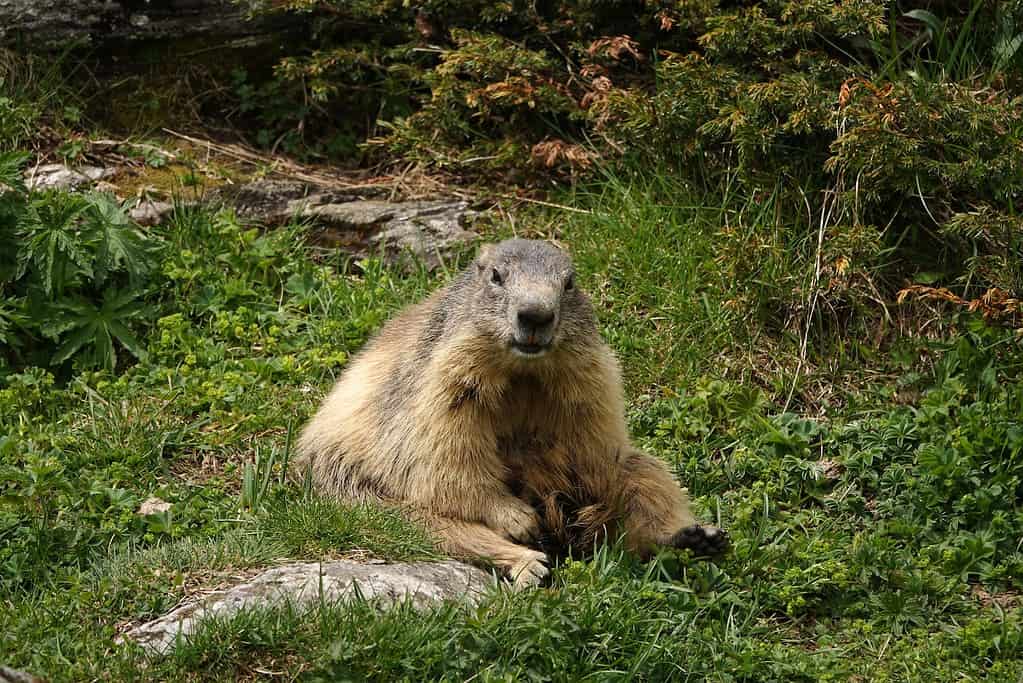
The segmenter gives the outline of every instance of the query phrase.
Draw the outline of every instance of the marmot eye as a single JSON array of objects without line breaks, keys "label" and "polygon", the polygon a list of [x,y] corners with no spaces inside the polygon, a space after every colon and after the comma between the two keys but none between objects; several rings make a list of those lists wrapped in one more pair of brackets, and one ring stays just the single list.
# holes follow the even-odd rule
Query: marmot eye
[{"label": "marmot eye", "polygon": [[493,268],[491,272],[491,281],[495,284],[500,285],[503,283],[503,279],[501,275],[497,269]]},{"label": "marmot eye", "polygon": [[574,274],[570,274],[567,279],[565,283],[564,287],[566,291],[572,291],[575,287],[574,278]]}]

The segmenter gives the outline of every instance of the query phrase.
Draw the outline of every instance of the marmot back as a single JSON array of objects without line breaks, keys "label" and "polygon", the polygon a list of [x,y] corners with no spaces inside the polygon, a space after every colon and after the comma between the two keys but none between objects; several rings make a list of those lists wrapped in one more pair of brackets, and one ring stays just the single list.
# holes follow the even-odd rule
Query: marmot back
[{"label": "marmot back", "polygon": [[[565,251],[545,242],[515,239],[483,248],[475,262],[447,286],[396,316],[355,356],[297,441],[296,474],[310,472],[318,492],[345,500],[400,505],[428,525],[449,553],[488,560],[511,573],[519,584],[535,583],[547,573],[544,554],[515,543],[536,542],[541,527],[540,510],[549,527],[575,527],[574,537],[594,537],[618,519],[632,547],[642,552],[657,544],[672,543],[713,550],[723,547],[724,533],[693,526],[685,497],[662,463],[635,451],[626,434],[619,367],[609,348],[600,340],[590,300],[576,285],[571,259]],[[686,540],[675,539],[688,526]]]}]

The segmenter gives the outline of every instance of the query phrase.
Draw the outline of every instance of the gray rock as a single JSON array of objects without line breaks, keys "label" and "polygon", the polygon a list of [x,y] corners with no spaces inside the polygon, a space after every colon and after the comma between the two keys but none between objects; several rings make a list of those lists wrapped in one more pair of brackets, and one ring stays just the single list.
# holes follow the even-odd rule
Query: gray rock
[{"label": "gray rock", "polygon": [[64,164],[56,163],[39,166],[29,170],[26,174],[26,183],[29,188],[37,190],[56,189],[76,190],[91,186],[95,183],[116,174],[117,169],[93,166],[84,166],[72,168]]},{"label": "gray rock", "polygon": [[156,496],[149,496],[140,506],[136,513],[137,515],[144,516],[151,514],[166,512],[172,508],[172,504],[163,500]]},{"label": "gray rock", "polygon": [[119,201],[123,201],[123,197],[120,196],[120,189],[112,183],[105,181],[100,181],[95,184],[93,189],[99,192],[103,192],[114,195]]},{"label": "gray rock", "polygon": [[87,166],[83,166],[75,169],[80,173],[87,177],[90,181],[97,182],[117,174],[117,169],[107,167]]},{"label": "gray rock", "polygon": [[300,607],[309,608],[321,602],[334,603],[348,601],[359,595],[385,608],[406,599],[419,609],[441,601],[458,600],[474,606],[488,586],[496,584],[493,576],[478,568],[455,561],[386,564],[381,562],[369,563],[340,560],[323,563],[296,563],[273,568],[231,588],[214,592],[202,598],[185,604],[166,615],[132,629],[123,636],[122,640],[132,640],[151,652],[164,653],[173,648],[178,638],[186,638],[196,632],[203,618],[212,616],[227,617],[247,608],[288,603]]},{"label": "gray rock", "polygon": [[411,266],[417,259],[431,269],[438,267],[447,255],[459,247],[476,240],[476,234],[466,229],[477,216],[477,212],[470,210],[467,202],[459,200],[443,200],[396,202],[373,200],[359,200],[342,203],[317,203],[318,197],[312,197],[307,200],[293,201],[289,207],[290,212],[321,227],[320,241],[339,246],[358,255],[383,253],[389,260]]},{"label": "gray rock", "polygon": [[[223,186],[212,192],[209,200],[233,206],[241,219],[275,227],[294,219],[309,223],[313,238],[323,245],[340,249],[357,257],[382,254],[388,261],[409,267],[420,262],[430,269],[436,268],[455,250],[476,240],[478,236],[469,229],[479,214],[463,200],[445,199],[394,202],[363,197],[367,190],[344,190],[324,188],[297,181],[281,180],[261,180],[234,186]],[[35,190],[52,189],[80,190],[94,187],[116,192],[117,188],[103,180],[116,174],[118,169],[90,166],[72,168],[63,164],[48,164],[28,171],[26,178],[27,185]],[[174,210],[172,203],[144,198],[128,213],[139,225],[152,226],[160,223]]]},{"label": "gray rock", "polygon": [[10,668],[5,666],[0,666],[0,683],[42,683],[43,679],[28,673]]},{"label": "gray rock", "polygon": [[276,15],[250,19],[247,14],[251,2],[226,0],[162,0],[158,2],[126,0],[0,0],[0,44],[25,44],[33,50],[60,49],[75,41],[97,45],[114,40],[136,40],[206,36],[217,41],[246,36],[279,35],[282,29],[298,26],[299,22],[289,16]]},{"label": "gray rock", "polygon": [[396,203],[378,200],[358,200],[339,203],[323,195],[316,195],[306,199],[293,201],[289,205],[289,212],[294,215],[315,220],[317,222],[341,228],[357,228],[374,226],[398,217],[406,219],[415,215],[420,202]]},{"label": "gray rock", "polygon": [[26,184],[30,189],[38,190],[55,189],[76,189],[86,186],[91,185],[92,181],[87,175],[61,164],[47,164],[31,170],[27,173]]},{"label": "gray rock", "polygon": [[372,244],[383,246],[392,259],[404,260],[411,253],[431,270],[438,267],[448,255],[458,248],[477,240],[477,235],[466,228],[478,214],[470,209],[465,201],[440,203],[408,216],[400,215],[385,222],[371,240]]},{"label": "gray rock", "polygon": [[145,226],[152,226],[157,225],[163,221],[167,216],[173,212],[174,208],[173,204],[155,200],[147,199],[141,201],[133,208],[129,212],[130,218],[140,225]]},{"label": "gray rock", "polygon": [[211,193],[210,198],[233,206],[239,217],[251,221],[256,221],[269,225],[278,225],[286,222],[292,218],[289,202],[309,196],[313,190],[307,183],[285,180],[258,180],[239,185],[229,185],[218,188]]}]

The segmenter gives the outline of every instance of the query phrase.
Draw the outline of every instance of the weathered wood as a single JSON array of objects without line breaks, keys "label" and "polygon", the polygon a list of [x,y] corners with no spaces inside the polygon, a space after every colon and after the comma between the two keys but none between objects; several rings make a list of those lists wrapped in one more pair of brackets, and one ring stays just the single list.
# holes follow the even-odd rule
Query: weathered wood
[{"label": "weathered wood", "polygon": [[96,46],[112,40],[144,40],[213,35],[219,40],[267,33],[275,28],[275,22],[267,19],[248,20],[246,6],[227,0],[0,0],[0,44],[40,50],[57,49],[79,43]]}]

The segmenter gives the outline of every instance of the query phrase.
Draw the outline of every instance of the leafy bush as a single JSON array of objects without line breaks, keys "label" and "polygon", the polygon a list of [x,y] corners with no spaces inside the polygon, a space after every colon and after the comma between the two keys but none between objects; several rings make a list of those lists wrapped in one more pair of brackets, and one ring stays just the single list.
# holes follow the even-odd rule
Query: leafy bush
[{"label": "leafy bush", "polygon": [[0,187],[6,187],[0,195],[0,241],[9,247],[0,256],[0,291],[5,299],[0,305],[0,372],[28,364],[58,367],[71,359],[84,367],[116,368],[119,346],[139,358],[145,352],[130,328],[146,314],[142,301],[147,292],[158,242],[144,237],[111,196],[97,193],[79,194],[57,191],[31,192],[26,189],[20,172],[26,156],[12,152],[0,154]]}]

